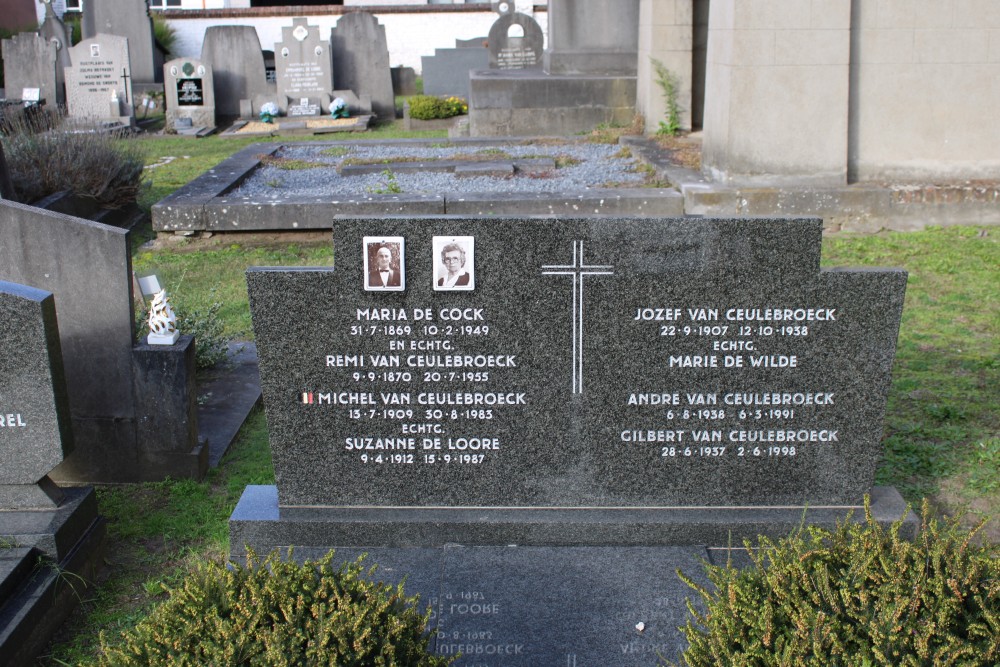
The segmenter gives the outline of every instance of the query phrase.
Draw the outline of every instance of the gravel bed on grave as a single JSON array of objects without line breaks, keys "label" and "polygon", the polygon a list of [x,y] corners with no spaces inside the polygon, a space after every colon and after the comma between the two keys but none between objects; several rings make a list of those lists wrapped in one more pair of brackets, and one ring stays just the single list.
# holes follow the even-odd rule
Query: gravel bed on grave
[{"label": "gravel bed on grave", "polygon": [[[643,174],[635,172],[636,158],[614,157],[622,152],[622,146],[584,143],[568,143],[551,145],[463,146],[440,147],[388,145],[344,145],[347,152],[342,155],[323,155],[331,146],[292,146],[283,148],[277,155],[282,158],[330,164],[330,168],[284,169],[271,165],[259,167],[233,194],[268,200],[278,200],[306,195],[318,197],[373,194],[388,194],[392,179],[402,194],[483,193],[493,192],[560,193],[628,184],[641,185],[644,179]],[[474,155],[479,159],[503,161],[515,158],[567,156],[581,162],[549,171],[542,176],[517,174],[512,177],[456,177],[450,173],[423,172],[413,173],[394,173],[391,179],[384,173],[341,177],[334,168],[346,158],[365,160],[445,159]],[[507,155],[497,155],[500,149]]]}]

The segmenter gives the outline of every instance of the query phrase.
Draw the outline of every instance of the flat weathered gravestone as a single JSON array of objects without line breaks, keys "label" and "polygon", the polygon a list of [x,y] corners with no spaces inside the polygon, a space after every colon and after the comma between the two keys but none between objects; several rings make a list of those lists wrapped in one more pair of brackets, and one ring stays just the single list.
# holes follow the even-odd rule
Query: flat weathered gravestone
[{"label": "flat weathered gravestone", "polygon": [[331,60],[329,40],[321,40],[319,26],[308,26],[306,18],[294,18],[292,26],[282,26],[282,39],[274,47],[278,98],[281,110],[289,115],[321,115],[329,105],[334,88],[333,65]]},{"label": "flat weathered gravestone", "polygon": [[508,70],[519,69],[540,69],[542,65],[544,35],[540,27],[533,17],[516,12],[502,14],[494,23],[490,30],[488,40],[489,68]]},{"label": "flat weathered gravestone", "polygon": [[68,115],[72,118],[94,120],[111,120],[130,123],[133,115],[132,77],[129,62],[129,46],[126,38],[108,34],[101,34],[82,41],[70,49],[71,66],[65,69]]},{"label": "flat weathered gravestone", "polygon": [[[437,559],[412,563],[417,582],[441,573],[435,597],[438,653],[463,653],[466,666],[486,658],[505,664],[646,664],[679,656],[684,590],[672,574],[675,567],[696,575],[698,559],[745,537],[786,534],[804,521],[832,525],[872,492],[874,513],[880,520],[898,519],[903,504],[894,490],[872,489],[907,274],[899,270],[820,270],[821,220],[384,218],[336,220],[333,237],[337,261],[333,268],[251,268],[247,276],[275,474],[276,487],[248,487],[230,521],[234,559],[246,543],[264,552],[276,547],[380,547],[372,559],[402,560],[394,551],[440,548]],[[399,248],[403,290],[367,290],[365,248],[374,244]]]},{"label": "flat weathered gravestone", "polygon": [[0,475],[0,509],[56,507],[62,495],[48,478],[48,474],[72,448],[69,408],[66,394],[54,299],[48,292],[0,280],[0,328],[3,344],[0,348]]},{"label": "flat weathered gravestone", "polygon": [[37,88],[39,97],[54,106],[61,93],[57,84],[56,72],[57,52],[56,46],[41,36],[34,33],[20,33],[2,41],[2,49],[6,96],[10,99],[24,99],[23,90]]},{"label": "flat weathered gravestone", "polygon": [[257,32],[253,26],[224,25],[206,28],[200,60],[213,72],[216,111],[221,116],[236,117],[241,115],[241,100],[251,102],[273,91],[273,84],[269,85],[266,78],[263,54]]},{"label": "flat weathered gravestone", "polygon": [[136,83],[152,83],[161,80],[162,55],[158,54],[154,44],[153,27],[146,0],[116,0],[112,2],[88,2],[83,4],[83,12],[81,28],[83,38],[88,39],[103,34],[116,35],[128,39],[130,69]]},{"label": "flat weathered gravestone", "polygon": [[[380,120],[393,120],[395,116],[395,101],[393,93],[385,28],[373,15],[363,12],[352,12],[342,16],[332,30],[330,41],[333,56],[334,78],[339,89],[350,89],[360,97],[370,97],[372,109]],[[276,62],[279,57],[276,53]]]},{"label": "flat weathered gravestone", "polygon": [[213,74],[211,69],[198,60],[189,58],[178,58],[170,61],[164,65],[164,84],[166,99],[166,126],[179,131],[186,129],[180,125],[186,125],[191,128],[214,128],[216,123],[215,118],[215,102]]}]

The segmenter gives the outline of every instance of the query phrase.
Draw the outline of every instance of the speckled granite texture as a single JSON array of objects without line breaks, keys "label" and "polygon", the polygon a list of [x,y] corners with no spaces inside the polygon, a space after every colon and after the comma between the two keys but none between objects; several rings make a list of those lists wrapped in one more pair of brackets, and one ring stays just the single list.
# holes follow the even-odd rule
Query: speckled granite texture
[{"label": "speckled granite texture", "polygon": [[[334,220],[335,267],[312,269],[250,269],[248,283],[279,497],[281,507],[597,507],[856,506],[872,487],[906,278],[900,269],[819,270],[821,221],[814,219],[442,219]],[[405,238],[405,291],[365,292],[362,241],[364,236]],[[474,237],[475,290],[435,291],[433,236]]]}]

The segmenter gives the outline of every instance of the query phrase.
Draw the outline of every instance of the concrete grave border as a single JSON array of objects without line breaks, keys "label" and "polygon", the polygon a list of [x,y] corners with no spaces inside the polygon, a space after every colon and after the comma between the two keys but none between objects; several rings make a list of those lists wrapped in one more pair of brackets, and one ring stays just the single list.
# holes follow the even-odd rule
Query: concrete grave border
[{"label": "concrete grave border", "polygon": [[[683,215],[683,196],[674,189],[628,188],[580,190],[561,193],[497,193],[453,192],[433,195],[417,194],[378,195],[365,193],[334,199],[327,197],[299,196],[276,201],[263,201],[256,197],[238,195],[233,193],[261,164],[260,156],[274,155],[285,145],[280,143],[259,143],[247,147],[154,205],[151,211],[153,230],[160,232],[228,232],[282,230],[330,229],[335,216],[436,215],[615,215],[668,217]],[[318,147],[373,144],[424,145],[445,141],[470,147],[503,145],[520,139],[457,139],[371,140],[310,144]]]}]

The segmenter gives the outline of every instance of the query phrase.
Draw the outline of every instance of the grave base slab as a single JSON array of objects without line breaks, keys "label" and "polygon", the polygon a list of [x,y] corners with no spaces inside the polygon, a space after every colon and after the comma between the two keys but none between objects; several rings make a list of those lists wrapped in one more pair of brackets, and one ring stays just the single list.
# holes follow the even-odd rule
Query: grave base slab
[{"label": "grave base slab", "polygon": [[[259,552],[291,546],[319,547],[338,546],[437,547],[453,543],[482,546],[510,545],[529,546],[663,546],[706,545],[713,548],[742,547],[744,539],[754,540],[758,534],[780,539],[805,523],[832,528],[853,511],[853,520],[862,521],[865,515],[860,500],[857,507],[837,506],[622,508],[295,508],[279,507],[275,486],[248,486],[230,518],[230,543],[237,552],[246,543]],[[907,506],[895,488],[878,486],[871,492],[871,509],[875,520],[887,525],[903,516]],[[909,514],[902,533],[913,536],[917,526],[916,518]]]},{"label": "grave base slab", "polygon": [[16,548],[0,549],[0,654],[3,664],[17,667],[35,664],[35,659],[69,615],[86,595],[86,588],[95,580],[103,562],[106,528],[103,518],[98,516],[94,490],[90,487],[65,489],[67,499],[59,509],[42,511],[0,511],[0,541],[15,544]]}]

